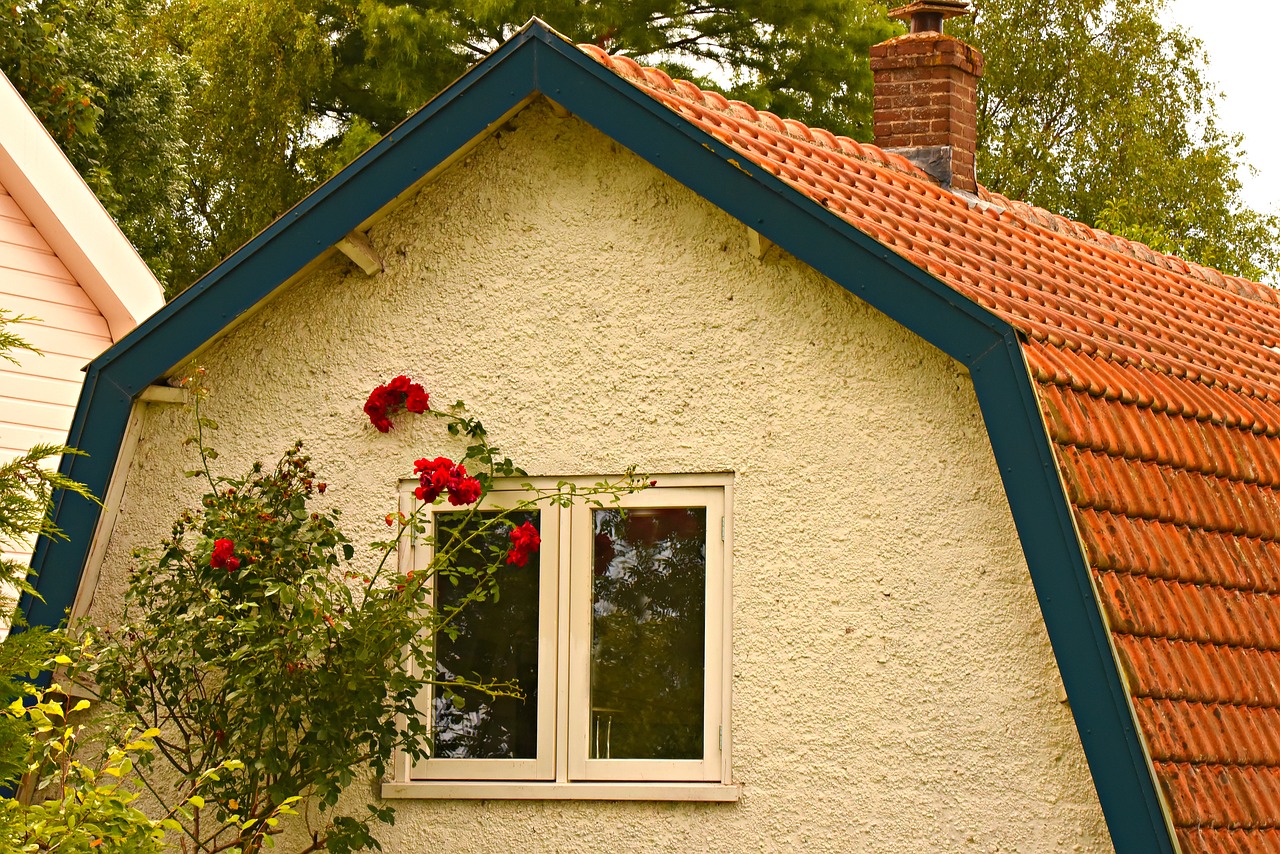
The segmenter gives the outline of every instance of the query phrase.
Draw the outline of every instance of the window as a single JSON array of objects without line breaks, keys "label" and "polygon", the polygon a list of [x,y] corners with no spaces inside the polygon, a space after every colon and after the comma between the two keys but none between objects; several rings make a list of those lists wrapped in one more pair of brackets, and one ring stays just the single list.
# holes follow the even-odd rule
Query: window
[{"label": "window", "polygon": [[[518,684],[522,696],[491,698],[479,692],[428,691],[418,703],[434,734],[432,757],[412,764],[402,759],[397,782],[441,781],[400,795],[503,797],[644,797],[659,782],[670,797],[689,797],[690,784],[724,783],[728,778],[728,614],[731,476],[660,476],[658,485],[597,508],[581,502],[563,508],[514,486],[492,490],[478,514],[469,515],[445,503],[431,508],[429,525],[439,543],[472,539],[479,550],[506,551],[508,527],[477,536],[484,513],[520,507],[515,523],[528,522],[538,528],[542,544],[525,567],[506,566],[498,575],[497,591],[478,591],[473,577],[438,573],[432,595],[443,609],[466,603],[436,642],[436,673],[443,682],[458,676]],[[401,556],[406,568],[425,569],[433,558],[429,542],[405,545]],[[401,510],[413,510],[412,480],[401,488]],[[476,553],[456,559],[455,565],[484,559]],[[535,489],[552,489],[556,480],[534,481]],[[472,789],[442,781],[491,784]],[[621,793],[618,784],[635,784],[632,794]]]}]

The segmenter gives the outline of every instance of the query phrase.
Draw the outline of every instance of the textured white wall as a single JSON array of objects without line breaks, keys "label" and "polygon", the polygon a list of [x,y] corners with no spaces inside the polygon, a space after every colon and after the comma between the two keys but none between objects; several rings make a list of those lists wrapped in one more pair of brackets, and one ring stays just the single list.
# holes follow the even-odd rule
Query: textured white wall
[{"label": "textured white wall", "polygon": [[[737,804],[554,802],[400,802],[397,825],[381,833],[387,851],[615,851],[634,850],[997,851],[1110,850],[1110,843],[1067,707],[971,384],[962,367],[777,249],[761,263],[748,253],[745,227],[583,125],[535,105],[371,231],[387,271],[370,279],[339,256],[280,295],[205,353],[221,467],[234,472],[302,437],[316,458],[356,543],[383,536],[397,481],[419,456],[456,452],[430,420],[403,417],[391,435],[376,434],[359,410],[371,386],[403,371],[423,381],[438,401],[467,400],[495,440],[534,475],[615,472],[633,463],[650,472],[735,471],[732,776],[744,789]],[[194,502],[199,485],[187,480],[189,414],[150,408],[93,611],[107,621],[117,607],[131,548],[159,541],[177,508]]]}]

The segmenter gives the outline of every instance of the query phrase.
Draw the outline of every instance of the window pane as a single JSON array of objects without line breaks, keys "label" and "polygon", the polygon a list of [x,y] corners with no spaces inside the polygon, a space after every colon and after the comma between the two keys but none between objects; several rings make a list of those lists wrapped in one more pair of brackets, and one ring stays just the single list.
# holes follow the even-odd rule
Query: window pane
[{"label": "window pane", "polygon": [[704,507],[651,509],[594,509],[590,754],[591,758],[701,759],[703,754],[705,594],[707,515]]},{"label": "window pane", "polygon": [[[440,553],[454,551],[454,557],[436,579],[436,603],[442,616],[449,617],[448,629],[436,633],[436,675],[443,682],[458,676],[481,682],[501,681],[515,683],[524,697],[492,697],[474,690],[462,690],[456,699],[437,691],[433,706],[434,756],[440,758],[536,758],[537,734],[539,561],[536,552],[525,568],[506,564],[503,559],[510,545],[510,525],[497,525],[477,537],[481,525],[499,514],[436,513],[436,539]],[[527,521],[539,526],[538,511],[512,513],[509,519],[516,527]],[[496,560],[502,568],[490,575],[484,569]]]}]

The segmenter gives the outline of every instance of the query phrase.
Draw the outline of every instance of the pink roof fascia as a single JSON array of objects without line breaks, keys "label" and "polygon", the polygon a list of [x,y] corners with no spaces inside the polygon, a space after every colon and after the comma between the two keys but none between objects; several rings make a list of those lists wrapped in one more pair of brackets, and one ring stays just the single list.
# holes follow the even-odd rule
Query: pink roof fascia
[{"label": "pink roof fascia", "polygon": [[2,72],[0,75],[0,177],[0,181],[105,317],[113,340],[118,340],[164,304],[162,287],[105,209]]}]

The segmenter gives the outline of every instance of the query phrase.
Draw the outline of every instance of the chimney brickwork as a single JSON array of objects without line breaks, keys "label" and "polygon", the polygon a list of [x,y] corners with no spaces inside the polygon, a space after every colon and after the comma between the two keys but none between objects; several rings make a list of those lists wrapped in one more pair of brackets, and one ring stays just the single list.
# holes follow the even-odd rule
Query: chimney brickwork
[{"label": "chimney brickwork", "polygon": [[879,147],[895,150],[923,166],[942,183],[971,194],[977,191],[975,162],[977,107],[977,84],[982,75],[984,63],[981,52],[957,39],[934,30],[906,34],[871,47],[870,60],[874,78],[874,141]]}]

